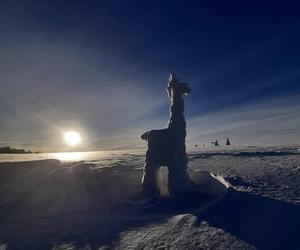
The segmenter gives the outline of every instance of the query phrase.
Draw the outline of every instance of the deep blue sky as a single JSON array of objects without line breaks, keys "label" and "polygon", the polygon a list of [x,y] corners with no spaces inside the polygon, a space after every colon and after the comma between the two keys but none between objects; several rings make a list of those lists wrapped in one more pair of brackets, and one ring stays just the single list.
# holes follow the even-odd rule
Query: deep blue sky
[{"label": "deep blue sky", "polygon": [[190,132],[188,143],[206,143],[217,138],[221,140],[228,135],[239,144],[295,144],[299,139],[299,123],[298,114],[300,87],[300,3],[295,1],[54,1],[0,1],[0,101],[2,118],[0,122],[0,143],[48,150],[63,149],[60,131],[71,129],[79,130],[85,138],[85,149],[139,146],[138,134],[146,129],[164,126],[168,118],[168,101],[164,91],[169,72],[175,71],[181,80],[190,83],[193,93],[186,98],[186,111]]}]

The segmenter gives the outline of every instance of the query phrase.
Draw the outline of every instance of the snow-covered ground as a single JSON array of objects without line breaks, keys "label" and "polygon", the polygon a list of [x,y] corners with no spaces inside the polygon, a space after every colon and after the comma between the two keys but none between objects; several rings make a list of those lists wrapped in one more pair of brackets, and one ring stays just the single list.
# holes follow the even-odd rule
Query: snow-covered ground
[{"label": "snow-covered ground", "polygon": [[[167,197],[157,198],[147,198],[139,196],[144,157],[142,153],[137,151],[127,152],[118,151],[100,155],[96,153],[86,158],[74,158],[77,162],[61,159],[15,162],[22,158],[15,159],[13,155],[5,162],[0,163],[0,249],[50,249],[183,249],[299,249],[300,207],[300,147],[219,147],[193,150],[189,155],[189,165],[190,175],[199,185],[202,194],[194,193],[173,199]],[[160,172],[161,191],[166,185],[166,170]],[[208,172],[215,174],[217,178],[212,178]],[[232,187],[226,189],[227,181]]]}]

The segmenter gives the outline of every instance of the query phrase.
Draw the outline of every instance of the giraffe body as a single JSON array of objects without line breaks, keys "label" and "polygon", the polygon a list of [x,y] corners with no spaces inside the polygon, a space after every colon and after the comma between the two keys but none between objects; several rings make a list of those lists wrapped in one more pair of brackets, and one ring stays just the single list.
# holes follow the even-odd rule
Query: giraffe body
[{"label": "giraffe body", "polygon": [[185,141],[186,133],[186,124],[184,116],[184,102],[183,95],[190,93],[190,89],[188,84],[178,82],[174,74],[171,74],[169,80],[167,90],[170,100],[170,117],[167,128],[163,129],[153,130],[148,131],[141,135],[141,139],[148,141],[148,149],[146,153],[146,157],[142,182],[143,190],[149,193],[158,193],[157,176],[157,172],[161,166],[167,167],[169,172],[168,177],[168,187],[170,195],[185,191],[190,188],[191,181],[187,172],[187,167],[188,159],[186,153]]}]

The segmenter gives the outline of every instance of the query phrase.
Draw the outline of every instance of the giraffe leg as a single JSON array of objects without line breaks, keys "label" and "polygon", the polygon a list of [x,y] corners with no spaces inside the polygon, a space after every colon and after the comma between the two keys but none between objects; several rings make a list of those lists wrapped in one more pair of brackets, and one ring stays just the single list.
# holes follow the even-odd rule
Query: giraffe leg
[{"label": "giraffe leg", "polygon": [[176,171],[170,170],[168,176],[168,185],[169,193],[172,195],[184,192],[190,190],[190,180],[187,171]]},{"label": "giraffe leg", "polygon": [[187,191],[189,191],[191,187],[191,181],[189,176],[187,172],[187,160],[184,154],[181,156],[179,156],[173,164],[168,165],[169,174],[168,175],[168,185],[169,193],[172,195],[180,193]]},{"label": "giraffe leg", "polygon": [[146,161],[144,167],[144,171],[142,181],[142,186],[143,192],[144,192],[148,194],[159,194],[159,192],[157,180],[157,174],[159,167],[159,165],[155,163],[154,162],[152,158],[151,160],[151,155],[148,150],[146,154]]}]

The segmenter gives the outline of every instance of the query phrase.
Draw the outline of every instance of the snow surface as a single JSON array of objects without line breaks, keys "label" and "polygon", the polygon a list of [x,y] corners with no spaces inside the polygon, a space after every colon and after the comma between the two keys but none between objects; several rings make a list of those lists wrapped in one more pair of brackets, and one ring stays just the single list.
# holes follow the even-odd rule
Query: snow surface
[{"label": "snow surface", "polygon": [[191,177],[198,185],[198,191],[175,198],[168,197],[166,190],[166,169],[161,169],[160,176],[161,198],[139,196],[144,157],[142,153],[134,152],[116,152],[98,157],[97,154],[78,162],[63,162],[56,159],[18,162],[11,155],[9,161],[0,163],[0,248],[7,249],[256,249],[298,249],[300,218],[300,147],[242,147],[219,147],[194,150],[189,155],[189,169]]}]

